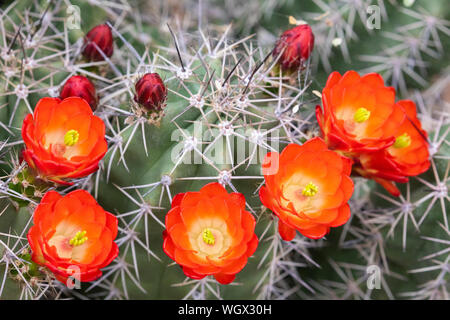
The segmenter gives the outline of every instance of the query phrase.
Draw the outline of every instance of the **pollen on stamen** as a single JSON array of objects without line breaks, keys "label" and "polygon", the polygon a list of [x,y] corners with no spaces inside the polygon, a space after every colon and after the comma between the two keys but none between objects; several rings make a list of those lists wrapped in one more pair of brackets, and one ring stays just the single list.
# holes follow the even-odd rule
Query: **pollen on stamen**
[{"label": "pollen on stamen", "polygon": [[314,184],[311,182],[309,182],[302,191],[302,195],[309,197],[314,196],[318,191],[318,187]]},{"label": "pollen on stamen", "polygon": [[357,110],[354,115],[354,120],[355,122],[360,123],[364,122],[369,119],[371,112],[367,109],[362,107],[362,108],[357,109]]},{"label": "pollen on stamen", "polygon": [[84,235],[86,235],[86,231],[78,231],[75,235],[69,242],[69,244],[73,246],[77,246],[81,245],[87,241],[88,239],[89,238]]},{"label": "pollen on stamen", "polygon": [[79,139],[79,135],[78,131],[72,129],[72,130],[67,131],[65,135],[64,136],[64,144],[67,146],[71,146],[75,145],[78,141]]},{"label": "pollen on stamen", "polygon": [[393,146],[398,149],[400,149],[408,147],[411,143],[411,137],[406,133],[403,134],[397,137]]},{"label": "pollen on stamen", "polygon": [[207,228],[203,230],[203,234],[202,237],[204,242],[209,245],[213,245],[215,244],[215,240],[214,236],[209,228]]}]

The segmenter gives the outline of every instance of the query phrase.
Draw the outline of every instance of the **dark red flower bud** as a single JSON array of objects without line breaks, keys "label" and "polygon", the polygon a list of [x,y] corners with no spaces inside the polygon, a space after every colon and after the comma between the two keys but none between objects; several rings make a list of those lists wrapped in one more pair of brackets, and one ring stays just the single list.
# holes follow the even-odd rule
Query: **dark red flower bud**
[{"label": "dark red flower bud", "polygon": [[62,89],[60,94],[60,98],[63,99],[74,96],[79,97],[85,100],[90,106],[93,111],[95,111],[98,103],[98,99],[95,88],[91,81],[87,78],[78,74],[77,76],[73,76],[68,79],[64,85]]},{"label": "dark red flower bud", "polygon": [[275,58],[283,51],[279,60],[282,70],[294,70],[299,68],[305,60],[309,58],[314,46],[314,35],[312,32],[311,27],[307,24],[302,24],[284,32],[276,44],[273,54]]},{"label": "dark red flower bud", "polygon": [[111,57],[113,53],[114,46],[113,42],[113,38],[111,30],[106,24],[102,24],[95,27],[91,29],[85,37],[85,48],[82,54],[90,61],[101,61],[105,59],[98,49],[100,49],[107,57]]},{"label": "dark red flower bud", "polygon": [[141,79],[137,81],[135,85],[135,89],[136,93],[133,99],[149,111],[158,111],[163,108],[166,98],[167,94],[167,90],[161,78],[158,73],[146,73]]}]

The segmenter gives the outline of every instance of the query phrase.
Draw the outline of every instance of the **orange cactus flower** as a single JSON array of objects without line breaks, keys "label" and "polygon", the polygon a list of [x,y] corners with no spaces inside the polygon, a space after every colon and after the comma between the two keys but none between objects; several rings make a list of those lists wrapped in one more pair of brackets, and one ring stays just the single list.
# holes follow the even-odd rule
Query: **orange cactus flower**
[{"label": "orange cactus flower", "polygon": [[326,235],[332,227],[338,227],[347,222],[350,216],[350,209],[347,203],[353,192],[353,182],[350,177],[352,163],[350,159],[342,156],[335,152],[328,149],[326,143],[320,138],[316,137],[308,141],[304,145],[290,144],[280,153],[272,152],[267,154],[262,167],[266,185],[260,189],[260,198],[262,203],[279,217],[278,227],[280,235],[284,240],[289,241],[294,238],[297,230],[306,237],[313,239],[318,239]]},{"label": "orange cactus flower", "polygon": [[107,144],[105,138],[105,126],[102,120],[94,115],[89,105],[84,99],[77,97],[70,97],[63,100],[56,98],[42,98],[36,106],[33,115],[29,113],[23,121],[22,136],[26,146],[23,156],[29,166],[38,172],[41,178],[53,181],[61,184],[72,185],[65,179],[78,178],[86,176],[98,169],[98,163],[103,157],[107,150]]},{"label": "orange cactus flower", "polygon": [[58,280],[67,284],[68,277],[72,276],[82,282],[93,281],[102,275],[101,269],[111,263],[118,255],[118,247],[114,240],[117,236],[118,226],[118,219],[113,215],[103,210],[89,193],[83,190],[75,190],[63,196],[54,191],[47,192],[36,209],[33,218],[34,224],[30,229],[27,236],[32,252],[32,259],[35,263],[45,266],[52,271]]},{"label": "orange cactus flower", "polygon": [[421,128],[421,124],[417,116],[415,103],[409,100],[401,100],[395,105],[396,113],[401,113],[403,116],[402,120],[396,123],[394,134],[395,138],[394,144],[383,150],[372,153],[361,154],[359,157],[360,166],[355,166],[355,171],[368,178],[372,178],[386,188],[393,195],[397,196],[401,193],[390,180],[403,183],[408,181],[408,176],[415,176],[427,171],[430,166],[429,147],[427,139],[427,132]]},{"label": "orange cactus flower", "polygon": [[209,183],[197,192],[189,192],[176,195],[172,202],[172,207],[166,216],[165,223],[166,229],[163,233],[164,240],[163,249],[168,256],[180,265],[186,276],[195,279],[201,279],[208,275],[213,275],[220,284],[230,284],[235,278],[236,274],[244,268],[249,257],[253,255],[258,245],[258,239],[254,232],[256,222],[252,214],[245,210],[245,197],[239,193],[228,193],[225,188],[218,183]]},{"label": "orange cactus flower", "polygon": [[376,151],[386,148],[395,142],[394,134],[395,124],[400,122],[403,118],[402,113],[394,112],[395,98],[395,90],[391,87],[385,87],[382,77],[378,74],[373,73],[361,76],[356,71],[348,71],[342,76],[337,72],[331,73],[322,92],[323,110],[317,105],[316,110],[316,116],[326,142],[331,149],[341,151],[347,154]]}]

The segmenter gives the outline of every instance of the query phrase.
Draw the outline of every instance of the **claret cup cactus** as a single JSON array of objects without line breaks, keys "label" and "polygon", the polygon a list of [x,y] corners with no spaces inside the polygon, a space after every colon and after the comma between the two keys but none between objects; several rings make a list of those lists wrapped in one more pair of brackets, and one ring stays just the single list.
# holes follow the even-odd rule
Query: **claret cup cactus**
[{"label": "claret cup cactus", "polygon": [[0,7],[0,279],[0,299],[448,299],[449,257],[449,152],[448,69],[449,24],[445,1],[343,1],[211,1],[10,1]]}]

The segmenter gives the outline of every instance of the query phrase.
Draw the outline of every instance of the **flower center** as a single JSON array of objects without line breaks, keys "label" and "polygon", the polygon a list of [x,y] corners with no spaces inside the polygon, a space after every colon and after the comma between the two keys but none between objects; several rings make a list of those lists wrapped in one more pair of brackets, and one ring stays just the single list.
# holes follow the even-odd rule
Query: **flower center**
[{"label": "flower center", "polygon": [[411,143],[411,137],[406,133],[403,134],[397,137],[393,146],[396,148],[400,149],[408,147]]},{"label": "flower center", "polygon": [[360,123],[364,122],[369,119],[371,112],[365,108],[362,107],[362,108],[357,109],[357,110],[354,115],[354,121],[358,123]]},{"label": "flower center", "polygon": [[75,145],[78,141],[79,139],[79,135],[78,131],[72,129],[72,130],[67,131],[65,135],[64,136],[64,142],[66,146],[71,146]]},{"label": "flower center", "polygon": [[215,240],[214,236],[209,228],[205,228],[202,233],[202,238],[204,242],[205,243],[209,245],[213,245],[215,244]]},{"label": "flower center", "polygon": [[87,241],[88,239],[89,238],[84,235],[86,235],[86,231],[78,231],[75,235],[69,242],[69,244],[73,246],[77,246],[81,245]]},{"label": "flower center", "polygon": [[311,182],[310,181],[302,191],[302,195],[309,197],[311,197],[315,195],[318,191],[318,187],[314,184]]}]

